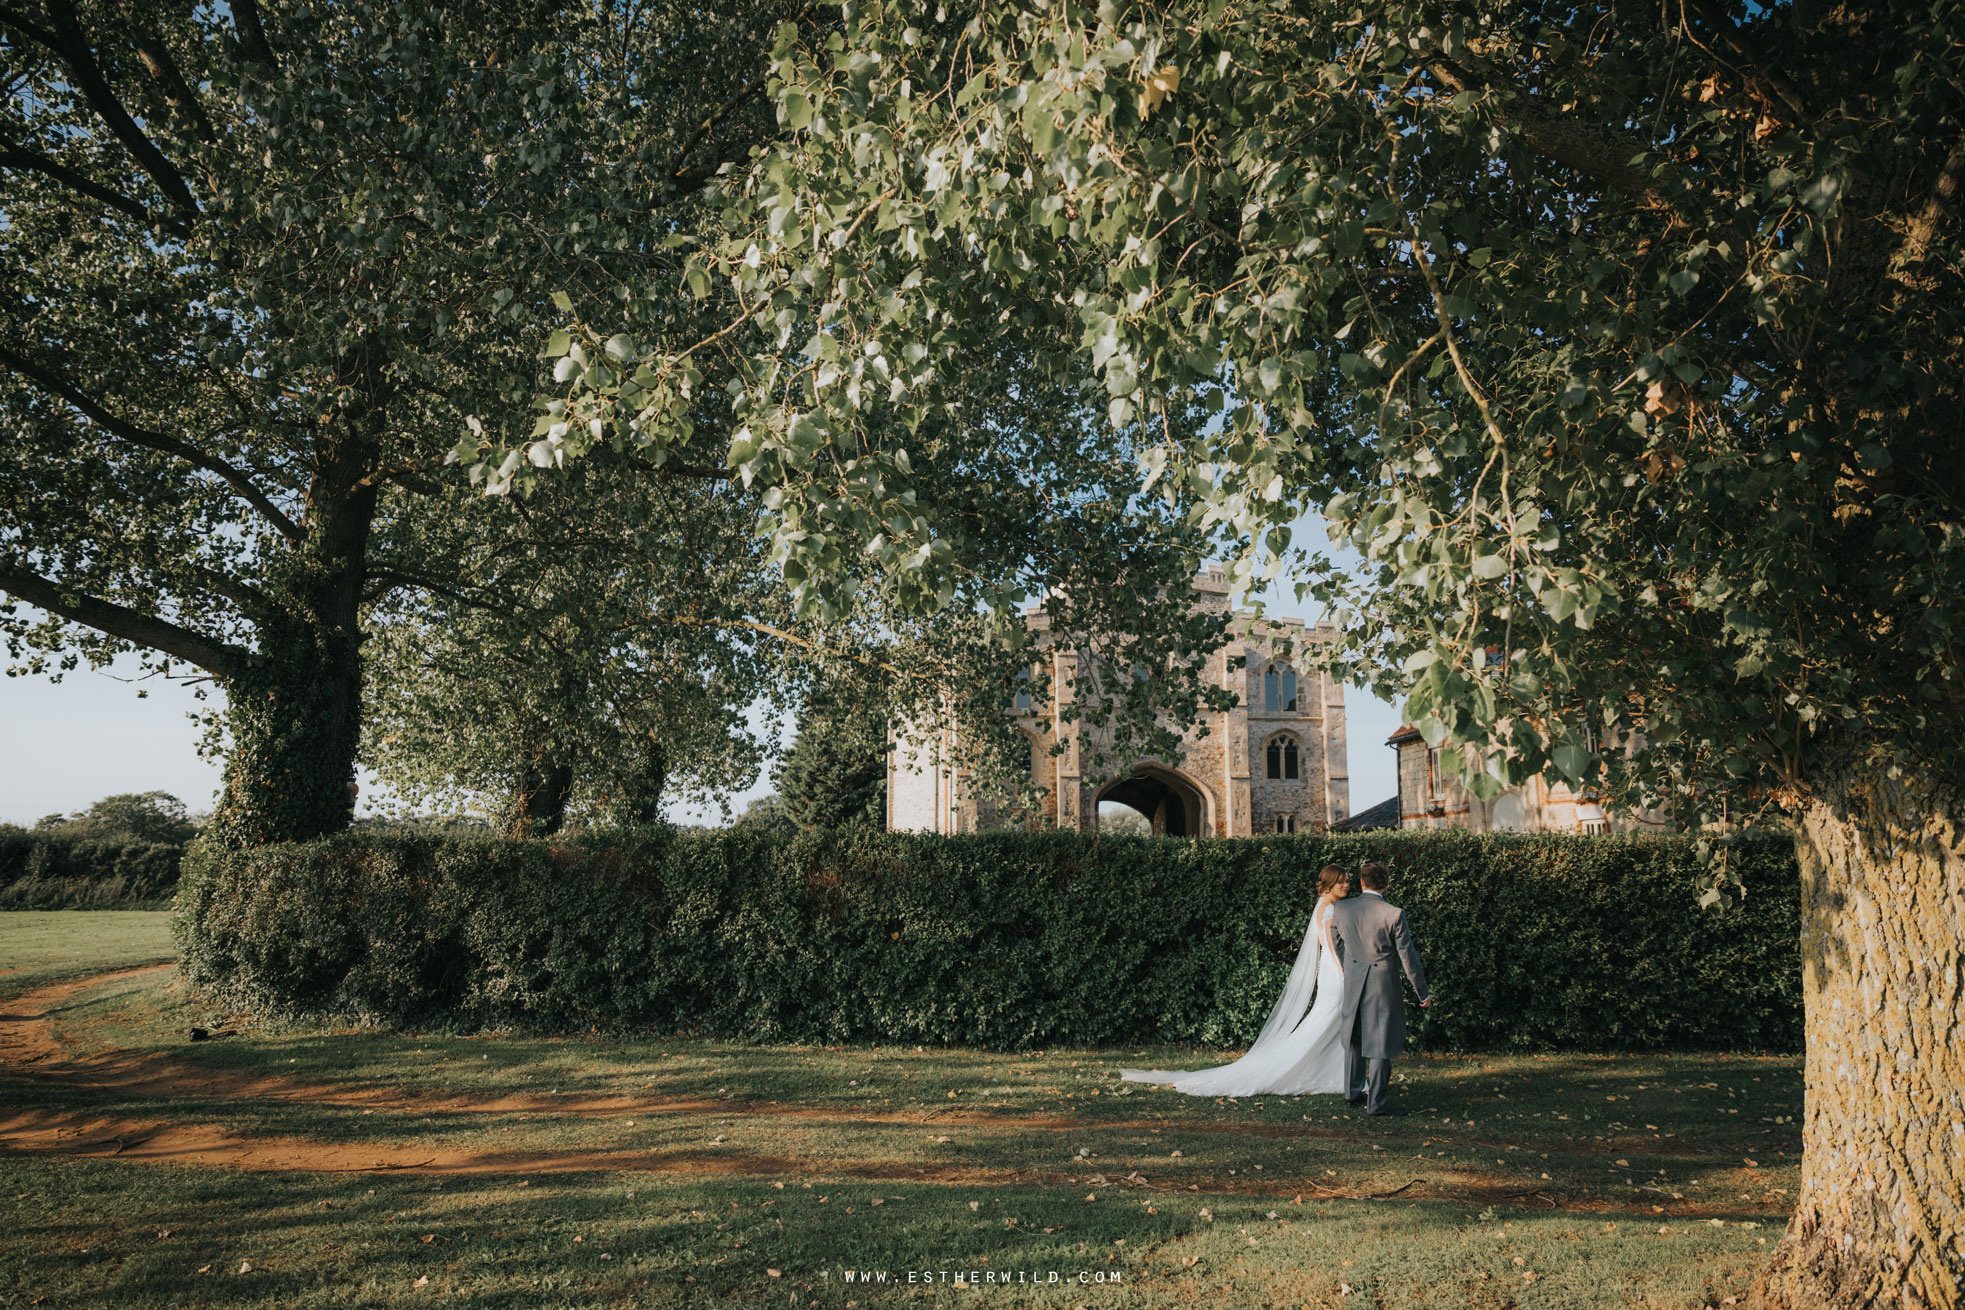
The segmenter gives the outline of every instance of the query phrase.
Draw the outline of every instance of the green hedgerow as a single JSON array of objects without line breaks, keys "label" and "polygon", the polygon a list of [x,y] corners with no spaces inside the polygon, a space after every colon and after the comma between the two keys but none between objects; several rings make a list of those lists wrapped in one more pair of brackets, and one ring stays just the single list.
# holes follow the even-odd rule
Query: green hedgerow
[{"label": "green hedgerow", "polygon": [[1797,868],[1786,840],[1745,840],[1731,855],[1746,901],[1720,912],[1697,907],[1707,877],[1689,838],[1392,833],[1219,840],[1159,840],[1047,832],[945,837],[853,831],[784,837],[745,828],[693,833],[659,828],[571,841],[350,833],[315,842],[232,850],[195,846],[180,886],[176,927],[189,980],[237,1005],[288,1015],[356,1017],[389,1025],[688,1032],[772,1040],[941,1043],[998,1048],[1150,1042],[1246,1043],[1261,1026],[1301,942],[1320,866],[1383,859],[1394,867],[1391,900],[1406,907],[1438,999],[1411,1017],[1417,1044],[1437,1049],[1799,1049],[1801,1037]]}]

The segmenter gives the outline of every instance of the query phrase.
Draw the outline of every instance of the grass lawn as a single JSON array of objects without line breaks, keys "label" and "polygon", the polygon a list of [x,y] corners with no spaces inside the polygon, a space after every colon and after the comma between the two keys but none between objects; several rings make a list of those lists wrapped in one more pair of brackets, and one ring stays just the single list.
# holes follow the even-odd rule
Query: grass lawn
[{"label": "grass lawn", "polygon": [[[0,1073],[0,1305],[310,1306],[445,1303],[522,1306],[817,1305],[1501,1307],[1696,1307],[1741,1294],[1784,1223],[1798,1167],[1799,1061],[1737,1056],[1428,1057],[1400,1062],[1406,1120],[1367,1120],[1334,1097],[1214,1101],[1118,1082],[1117,1067],[1209,1064],[1219,1054],[1153,1049],[1003,1053],[897,1048],[759,1047],[671,1036],[640,1041],[388,1034],[238,1027],[218,1041],[186,1043],[188,1026],[229,1027],[155,973],[106,982],[49,1006],[58,1059]],[[60,915],[0,915],[0,955],[18,955],[14,922]],[[120,964],[145,948],[128,939],[103,958]],[[1011,1280],[971,1290],[956,1275]]]},{"label": "grass lawn", "polygon": [[170,912],[158,910],[55,910],[0,912],[0,997],[10,996],[54,980],[103,972],[114,968],[171,960],[176,953],[169,929]]}]

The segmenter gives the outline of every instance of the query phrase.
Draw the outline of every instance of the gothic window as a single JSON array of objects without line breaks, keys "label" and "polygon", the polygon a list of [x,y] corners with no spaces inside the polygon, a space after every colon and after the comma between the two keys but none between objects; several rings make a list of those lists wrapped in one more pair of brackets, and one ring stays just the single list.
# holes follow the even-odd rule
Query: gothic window
[{"label": "gothic window", "polygon": [[1300,775],[1299,750],[1294,739],[1286,735],[1274,738],[1269,742],[1266,753],[1266,774],[1270,780],[1298,780]]},{"label": "gothic window", "polygon": [[1014,707],[1018,712],[1032,710],[1031,677],[1029,669],[1019,670],[1015,680]]},{"label": "gothic window", "polygon": [[1283,703],[1282,709],[1287,712],[1295,712],[1298,707],[1297,676],[1293,670],[1285,669],[1282,674],[1281,696]]},{"label": "gothic window", "polygon": [[1297,674],[1292,670],[1272,667],[1264,674],[1264,709],[1269,712],[1294,712],[1297,708]]},{"label": "gothic window", "polygon": [[1279,834],[1288,834],[1296,832],[1296,817],[1292,815],[1278,815],[1275,820],[1276,826],[1275,831]]}]

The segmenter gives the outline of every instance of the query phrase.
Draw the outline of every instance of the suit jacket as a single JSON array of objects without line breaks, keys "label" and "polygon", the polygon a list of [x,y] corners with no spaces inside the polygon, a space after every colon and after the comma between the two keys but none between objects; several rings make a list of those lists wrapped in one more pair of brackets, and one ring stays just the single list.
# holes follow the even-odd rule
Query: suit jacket
[{"label": "suit jacket", "polygon": [[1401,965],[1422,1000],[1430,996],[1425,975],[1402,911],[1376,895],[1362,894],[1336,903],[1330,925],[1333,950],[1344,970],[1343,1006],[1340,1030],[1355,1041],[1358,1055],[1368,1058],[1392,1058],[1402,1052],[1405,1036],[1404,1000],[1394,963]]}]

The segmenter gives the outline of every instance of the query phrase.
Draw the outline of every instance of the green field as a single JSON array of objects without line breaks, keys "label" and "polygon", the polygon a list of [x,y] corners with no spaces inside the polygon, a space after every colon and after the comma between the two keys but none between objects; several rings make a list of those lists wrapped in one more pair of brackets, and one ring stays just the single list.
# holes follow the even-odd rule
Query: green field
[{"label": "green field", "polygon": [[52,981],[107,971],[115,968],[170,960],[175,952],[169,928],[169,911],[123,910],[0,911],[0,998]]},{"label": "green field", "polygon": [[[1735,1056],[1424,1058],[1401,1063],[1409,1120],[1366,1120],[1333,1097],[1213,1101],[1118,1082],[1119,1065],[1206,1064],[1219,1054],[1165,1049],[1004,1053],[896,1048],[753,1047],[701,1039],[420,1035],[253,1027],[180,996],[163,972],[104,983],[66,1000],[50,1018],[61,1065],[0,1071],[9,1152],[0,1158],[0,1292],[9,1303],[86,1306],[305,1306],[446,1303],[507,1306],[812,1305],[1575,1307],[1696,1307],[1741,1295],[1784,1221],[1798,1165],[1799,1061]],[[0,954],[29,959],[25,934],[54,968],[49,915],[0,915]],[[144,915],[100,936],[105,966],[143,958],[162,938]],[[231,1034],[195,1045],[183,1039],[192,1024]],[[847,1282],[848,1272],[885,1273],[886,1283]],[[972,1273],[1008,1285],[957,1286]]]}]

